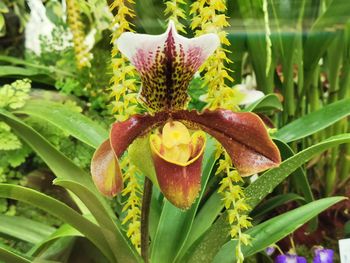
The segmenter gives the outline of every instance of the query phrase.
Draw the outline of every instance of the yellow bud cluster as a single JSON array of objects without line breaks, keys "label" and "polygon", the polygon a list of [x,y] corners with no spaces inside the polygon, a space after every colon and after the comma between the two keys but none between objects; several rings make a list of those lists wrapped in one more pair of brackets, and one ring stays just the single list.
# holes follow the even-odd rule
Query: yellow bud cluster
[{"label": "yellow bud cluster", "polygon": [[186,4],[186,1],[184,0],[170,0],[165,3],[166,4],[166,8],[164,12],[167,17],[168,15],[169,20],[170,20],[174,21],[176,28],[179,32],[186,33],[185,26],[178,20],[182,19],[186,19],[186,15],[185,11],[182,6]]},{"label": "yellow bud cluster", "polygon": [[80,69],[86,67],[91,67],[90,61],[93,55],[89,51],[87,46],[85,44],[84,39],[85,41],[85,36],[83,28],[83,24],[81,20],[79,4],[76,0],[66,0],[67,10],[67,20],[68,24],[73,36],[74,49],[77,66]]},{"label": "yellow bud cluster", "polygon": [[225,173],[227,175],[222,178],[218,192],[222,194],[223,198],[224,205],[228,214],[228,220],[231,226],[230,235],[232,239],[236,238],[238,242],[236,249],[236,253],[238,261],[236,262],[243,262],[244,258],[241,249],[241,244],[248,245],[250,241],[250,236],[241,232],[246,229],[252,226],[251,222],[251,218],[246,215],[250,208],[245,199],[244,193],[243,189],[240,184],[243,180],[237,171],[232,167],[232,163],[230,158],[220,145],[217,150],[216,156],[219,156],[223,154],[224,158],[219,161],[219,166],[215,174]]},{"label": "yellow bud cluster", "polygon": [[[235,103],[235,94],[229,91],[231,88],[226,84],[234,81],[229,74],[230,69],[224,66],[233,62],[227,57],[228,50],[220,46],[201,68],[200,70],[205,73],[204,78],[204,82],[208,87],[208,95],[206,100],[207,104],[207,108],[211,109],[222,108],[237,110],[237,103]],[[197,0],[192,4],[190,13],[193,17],[191,25],[192,29],[199,35],[210,32],[215,33],[219,36],[221,44],[229,47],[230,43],[227,37],[227,33],[223,29],[229,26],[225,13],[227,8],[226,7],[226,0],[212,0],[208,1],[204,0]]]},{"label": "yellow bud cluster", "polygon": [[[111,97],[114,97],[112,110],[115,114],[117,121],[123,121],[127,119],[138,112],[137,101],[137,96],[138,88],[135,77],[136,73],[135,69],[119,51],[115,43],[122,33],[128,31],[132,31],[132,24],[127,20],[136,16],[130,6],[135,2],[132,0],[114,0],[109,9],[116,14],[115,15],[111,25],[112,37],[111,41],[113,45],[111,54],[112,58],[112,67],[113,75],[111,79],[112,86],[111,89]],[[141,237],[140,226],[142,200],[141,202],[142,190],[138,181],[137,170],[136,166],[131,163],[127,154],[121,163],[121,168],[123,172],[123,178],[125,183],[125,187],[122,193],[127,199],[123,206],[122,212],[127,212],[121,224],[127,225],[127,235],[131,241],[140,254]]]},{"label": "yellow bud cluster", "polygon": [[142,194],[142,190],[138,181],[137,174],[137,170],[136,166],[132,164],[127,156],[122,160],[120,165],[123,172],[123,178],[125,183],[125,187],[122,192],[122,196],[127,196],[127,200],[123,205],[122,211],[127,213],[126,214],[122,222],[123,225],[127,224],[128,228],[127,231],[127,235],[130,239],[132,243],[140,253],[141,236],[140,227],[141,212],[140,208],[142,204],[141,198]]},{"label": "yellow bud cluster", "polygon": [[[133,31],[132,28],[133,24],[128,21],[128,18],[134,18],[135,16],[134,11],[127,5],[133,5],[135,2],[132,0],[114,0],[112,4],[110,5],[110,9],[112,13],[116,10],[116,13],[113,20],[111,25],[112,35],[112,43],[114,43],[120,35],[124,32],[129,31]],[[116,53],[112,53],[113,58],[118,52],[116,49]]]},{"label": "yellow bud cluster", "polygon": [[111,97],[114,97],[113,106],[112,110],[115,114],[116,119],[119,121],[124,121],[132,115],[138,113],[137,100],[137,93],[138,89],[135,78],[136,72],[135,68],[131,65],[125,57],[121,55],[115,43],[116,41],[123,32],[132,31],[132,24],[127,20],[135,16],[134,12],[128,5],[134,4],[134,0],[116,0],[111,4],[110,9],[112,12],[116,9],[116,13],[114,17],[110,28],[112,32],[112,39],[111,41],[113,45],[112,52],[112,67],[113,75],[111,79],[112,86],[111,89]]},{"label": "yellow bud cluster", "polygon": [[218,90],[214,90],[214,93],[210,95],[208,94],[205,99],[205,100],[209,106],[210,109],[218,109],[218,108],[231,110],[232,111],[239,111],[240,109],[238,105],[245,97],[245,95],[237,89],[224,86]]}]

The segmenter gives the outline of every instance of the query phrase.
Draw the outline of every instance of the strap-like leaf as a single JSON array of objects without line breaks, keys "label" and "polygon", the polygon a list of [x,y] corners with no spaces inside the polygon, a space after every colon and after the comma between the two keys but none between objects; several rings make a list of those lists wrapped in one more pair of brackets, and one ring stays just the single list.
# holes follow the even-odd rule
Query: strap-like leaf
[{"label": "strap-like leaf", "polygon": [[[248,230],[246,233],[252,237],[251,245],[242,247],[242,252],[246,258],[247,257],[256,253],[262,250],[268,246],[275,243],[294,231],[318,214],[334,204],[345,199],[345,197],[331,197],[318,200],[275,217],[256,226]],[[215,257],[212,263],[233,263],[237,261],[234,253],[237,242],[233,240],[225,244]]]},{"label": "strap-like leaf", "polygon": [[80,113],[72,111],[68,107],[63,105],[56,102],[49,101],[43,100],[31,100],[26,103],[24,107],[16,111],[16,113],[26,114],[37,117],[49,122],[54,125],[61,129],[65,132],[79,140],[95,148],[97,148],[108,136],[108,132],[95,122]]}]

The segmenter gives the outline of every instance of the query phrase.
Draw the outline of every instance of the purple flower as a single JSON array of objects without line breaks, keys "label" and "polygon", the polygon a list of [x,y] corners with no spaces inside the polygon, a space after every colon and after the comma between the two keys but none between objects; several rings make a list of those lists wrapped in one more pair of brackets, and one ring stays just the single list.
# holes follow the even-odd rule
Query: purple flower
[{"label": "purple flower", "polygon": [[316,248],[314,252],[315,254],[315,256],[313,260],[313,263],[333,263],[333,258],[334,252],[332,249]]},{"label": "purple flower", "polygon": [[281,255],[280,255],[275,258],[275,263],[307,263],[306,258],[293,254],[288,254],[289,253]]},{"label": "purple flower", "polygon": [[275,247],[274,246],[270,246],[266,248],[265,251],[267,255],[271,256],[275,251]]}]

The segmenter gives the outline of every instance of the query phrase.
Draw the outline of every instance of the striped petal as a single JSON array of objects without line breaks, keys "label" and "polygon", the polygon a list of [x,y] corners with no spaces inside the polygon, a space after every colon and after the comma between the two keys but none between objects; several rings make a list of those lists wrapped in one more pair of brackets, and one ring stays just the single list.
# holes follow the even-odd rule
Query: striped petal
[{"label": "striped petal", "polygon": [[91,166],[91,170],[92,178],[96,186],[101,193],[106,196],[111,197],[115,196],[121,191],[123,186],[123,182],[120,168],[118,162],[110,145],[110,141],[107,140],[101,144],[94,154],[92,159]]},{"label": "striped petal", "polygon": [[187,94],[188,85],[194,74],[209,55],[211,55],[218,46],[220,42],[218,36],[214,34],[207,34],[196,38],[190,39],[181,36],[177,33],[173,22],[171,20],[165,34],[157,35],[137,34],[129,32],[123,33],[117,41],[118,48],[131,62],[137,69],[140,74],[142,82],[142,87],[140,93],[140,98],[148,108],[156,111],[174,109],[182,109],[186,104],[188,95]]}]

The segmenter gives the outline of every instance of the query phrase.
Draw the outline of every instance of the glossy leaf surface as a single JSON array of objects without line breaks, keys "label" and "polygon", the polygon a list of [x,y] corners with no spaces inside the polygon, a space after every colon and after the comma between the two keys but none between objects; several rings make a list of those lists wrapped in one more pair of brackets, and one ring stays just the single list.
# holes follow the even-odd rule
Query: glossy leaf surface
[{"label": "glossy leaf surface", "polygon": [[[251,246],[245,246],[242,248],[242,252],[246,258],[247,257],[256,253],[264,249],[268,246],[275,243],[295,230],[315,216],[331,206],[345,199],[344,197],[331,197],[318,200],[275,217],[256,226],[248,230],[247,232],[252,238]],[[212,263],[232,263],[236,262],[235,254],[231,251],[235,251],[236,241],[231,241],[226,243],[215,257]]]}]

